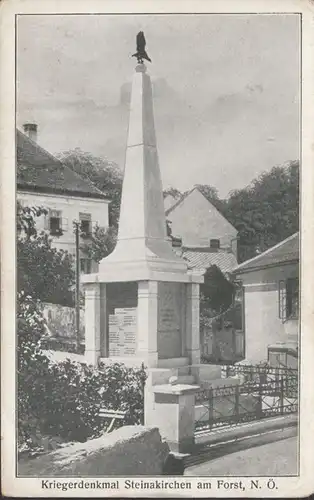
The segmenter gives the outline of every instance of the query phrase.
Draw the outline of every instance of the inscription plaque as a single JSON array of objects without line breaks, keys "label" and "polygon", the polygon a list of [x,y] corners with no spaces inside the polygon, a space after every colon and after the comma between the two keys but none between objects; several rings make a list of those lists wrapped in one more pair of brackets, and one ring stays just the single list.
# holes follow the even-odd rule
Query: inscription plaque
[{"label": "inscription plaque", "polygon": [[182,341],[181,337],[182,323],[182,288],[181,284],[175,283],[162,282],[158,284],[158,334],[157,338],[158,354],[160,359],[164,358],[179,357],[182,355]]},{"label": "inscription plaque", "polygon": [[123,357],[135,355],[137,350],[137,308],[116,308],[114,314],[109,315],[109,357]]}]

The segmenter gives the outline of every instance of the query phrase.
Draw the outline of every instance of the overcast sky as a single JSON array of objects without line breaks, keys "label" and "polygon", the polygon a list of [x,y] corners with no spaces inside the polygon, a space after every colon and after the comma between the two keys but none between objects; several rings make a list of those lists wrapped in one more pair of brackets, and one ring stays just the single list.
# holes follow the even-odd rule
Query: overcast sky
[{"label": "overcast sky", "polygon": [[35,121],[39,126],[38,142],[53,154],[77,147],[117,162],[123,168],[128,115],[127,94],[136,61],[130,57],[135,50],[135,36],[140,29],[145,32],[148,53],[154,62],[149,65],[149,72],[155,84],[154,93],[155,120],[160,163],[164,187],[172,185],[184,191],[197,183],[211,184],[217,188],[221,196],[226,196],[230,190],[245,186],[257,175],[273,166],[299,157],[299,18],[295,15],[201,15],[117,16],[97,15],[65,16],[20,16],[18,20],[18,35],[17,70],[18,80],[17,123],[19,127],[26,121]]}]

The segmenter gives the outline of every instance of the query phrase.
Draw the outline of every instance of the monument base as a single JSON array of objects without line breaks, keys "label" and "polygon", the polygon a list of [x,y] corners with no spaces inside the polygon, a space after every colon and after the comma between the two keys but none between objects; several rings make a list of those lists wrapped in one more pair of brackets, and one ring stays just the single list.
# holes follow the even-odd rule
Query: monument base
[{"label": "monument base", "polygon": [[137,265],[132,266],[125,264],[126,265],[109,268],[105,273],[103,272],[88,274],[81,277],[81,281],[83,284],[94,283],[118,283],[127,282],[150,281],[172,282],[185,283],[196,283],[198,284],[203,283],[204,279],[202,274],[183,272],[177,272],[169,270],[167,272],[156,269],[156,270],[149,268],[145,266],[141,267]]},{"label": "monument base", "polygon": [[196,385],[182,384],[174,386],[166,384],[152,386],[148,390],[152,393],[147,401],[145,398],[145,425],[149,426],[152,425],[157,426],[161,435],[167,442],[171,451],[183,453],[191,452],[194,446],[195,408],[195,394],[199,391],[200,387]]}]

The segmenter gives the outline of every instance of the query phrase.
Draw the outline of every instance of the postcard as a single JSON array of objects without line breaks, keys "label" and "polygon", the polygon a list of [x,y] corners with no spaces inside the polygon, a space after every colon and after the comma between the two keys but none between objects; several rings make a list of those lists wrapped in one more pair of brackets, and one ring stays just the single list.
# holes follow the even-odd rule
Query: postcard
[{"label": "postcard", "polygon": [[293,498],[309,495],[314,491],[313,414],[313,292],[314,184],[313,163],[314,7],[311,1],[126,1],[66,1],[4,0],[0,7],[1,37],[1,305],[2,359],[2,471],[4,495],[12,497],[76,497]]}]

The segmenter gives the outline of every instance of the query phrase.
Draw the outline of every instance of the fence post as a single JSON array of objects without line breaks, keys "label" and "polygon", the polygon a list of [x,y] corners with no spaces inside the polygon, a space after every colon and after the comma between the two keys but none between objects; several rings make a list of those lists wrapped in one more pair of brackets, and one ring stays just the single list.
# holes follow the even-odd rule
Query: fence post
[{"label": "fence post", "polygon": [[214,395],[212,386],[209,390],[208,397],[208,405],[209,419],[209,423],[211,429],[213,425],[214,413]]},{"label": "fence post", "polygon": [[240,390],[239,385],[236,385],[235,388],[235,414],[237,422],[239,418],[239,406],[240,394]]},{"label": "fence post", "polygon": [[280,401],[280,414],[284,414],[284,380],[282,376],[280,379]]},{"label": "fence post", "polygon": [[263,373],[259,372],[259,384],[258,393],[257,408],[257,412],[258,418],[262,418],[263,414],[263,381],[262,374]]}]

